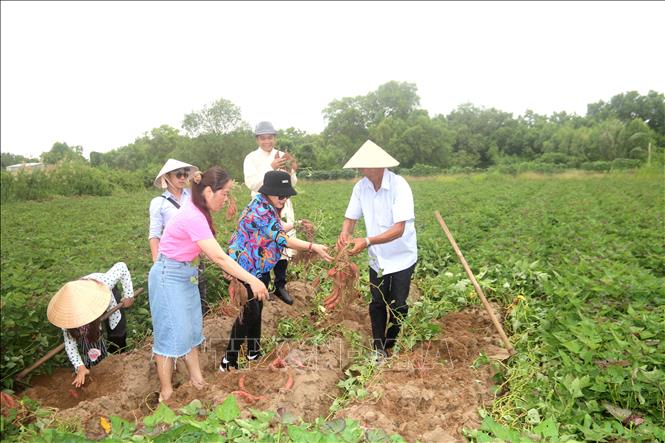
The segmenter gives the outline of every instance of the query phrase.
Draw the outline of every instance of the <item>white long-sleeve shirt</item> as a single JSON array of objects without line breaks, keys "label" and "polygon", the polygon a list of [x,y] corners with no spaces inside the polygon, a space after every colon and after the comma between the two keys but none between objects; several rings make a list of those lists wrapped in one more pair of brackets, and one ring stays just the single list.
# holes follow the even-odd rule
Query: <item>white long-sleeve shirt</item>
[{"label": "white long-sleeve shirt", "polygon": [[[250,189],[252,198],[258,194],[258,191],[263,184],[263,180],[266,172],[273,170],[271,165],[278,151],[282,157],[283,153],[275,148],[268,152],[259,147],[254,151],[250,152],[244,159],[243,168],[244,178],[246,186]],[[296,186],[297,178],[295,171],[291,175],[292,186]]]},{"label": "white long-sleeve shirt", "polygon": [[[245,184],[250,190],[252,199],[257,195],[259,190],[263,184],[263,180],[266,173],[273,170],[271,165],[274,160],[277,152],[282,157],[284,153],[274,148],[269,153],[259,147],[254,151],[250,152],[245,158],[243,165],[243,169]],[[295,216],[293,206],[290,198],[286,200],[281,214],[288,224],[295,224]],[[282,258],[286,259],[293,257],[294,251],[289,248],[285,248]],[[297,182],[296,171],[291,172],[291,183],[294,187]],[[295,228],[286,233],[290,238],[295,238],[296,234]]]},{"label": "white long-sleeve shirt", "polygon": [[[130,274],[125,262],[118,262],[110,269],[105,273],[93,273],[85,276],[83,279],[90,279],[98,281],[102,283],[109,288],[110,301],[106,312],[118,305],[111,291],[116,284],[120,281],[123,291],[123,298],[132,298],[134,293]],[[65,349],[69,359],[75,369],[84,364],[78,350],[78,345],[75,339],[71,336],[67,330],[63,328]],[[120,311],[115,311],[109,318],[109,325],[111,329],[115,329],[121,319],[121,315]]]}]

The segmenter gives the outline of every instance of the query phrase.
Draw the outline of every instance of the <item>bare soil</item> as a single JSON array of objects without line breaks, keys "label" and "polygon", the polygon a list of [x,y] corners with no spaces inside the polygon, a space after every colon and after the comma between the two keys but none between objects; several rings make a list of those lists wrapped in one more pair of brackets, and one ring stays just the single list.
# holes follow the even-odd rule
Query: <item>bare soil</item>
[{"label": "bare soil", "polygon": [[[241,376],[247,391],[262,398],[254,402],[239,398],[245,416],[250,417],[248,407],[290,413],[310,422],[319,416],[332,418],[347,417],[357,420],[369,428],[379,428],[389,433],[398,433],[411,442],[417,441],[438,443],[464,441],[460,429],[478,427],[478,408],[492,401],[492,373],[488,364],[472,370],[471,365],[481,351],[489,355],[500,351],[501,344],[488,316],[482,307],[449,314],[440,320],[443,332],[437,340],[418,344],[413,351],[395,354],[382,364],[376,374],[367,384],[368,394],[362,402],[352,402],[331,416],[329,409],[336,397],[344,394],[336,384],[342,380],[354,357],[352,348],[341,333],[328,339],[322,346],[285,341],[272,353],[238,371],[220,373],[218,368],[234,318],[212,313],[204,319],[205,343],[200,352],[201,363],[208,386],[200,391],[189,384],[184,361],[178,360],[174,374],[175,393],[169,403],[172,408],[182,407],[197,398],[209,407],[220,402],[238,388]],[[57,408],[56,419],[82,424],[89,439],[104,436],[99,417],[116,415],[138,424],[156,408],[159,384],[149,342],[142,348],[109,357],[93,368],[84,386],[78,389],[72,386],[73,375],[70,368],[61,368],[50,375],[33,378],[31,387],[23,393],[47,406]],[[275,334],[280,319],[308,317],[313,305],[313,288],[295,280],[286,286],[296,301],[291,307],[278,300],[266,302],[263,311],[263,340]],[[358,332],[369,345],[371,334],[367,306],[358,302],[343,307],[330,316],[329,322]],[[277,369],[268,367],[278,354],[286,360],[286,367]],[[412,286],[411,301],[419,296],[417,288]],[[290,376],[293,380],[292,389],[285,389]]]}]

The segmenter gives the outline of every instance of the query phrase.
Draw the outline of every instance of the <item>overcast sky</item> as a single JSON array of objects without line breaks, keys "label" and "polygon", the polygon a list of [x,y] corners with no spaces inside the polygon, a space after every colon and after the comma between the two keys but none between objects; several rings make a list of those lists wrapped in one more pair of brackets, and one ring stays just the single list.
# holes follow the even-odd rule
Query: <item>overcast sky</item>
[{"label": "overcast sky", "polygon": [[629,90],[665,92],[665,4],[661,2],[421,2],[5,2],[1,2],[1,151],[33,156],[49,150],[55,141],[83,146],[87,158],[91,150],[105,152],[131,143],[138,137],[164,123],[180,129],[184,115],[223,97],[241,108],[243,119],[253,126],[260,120],[271,120],[278,129],[294,127],[314,134],[326,127],[321,112],[332,100],[367,94],[390,80],[415,83],[422,107],[432,115],[448,113],[466,101],[487,108],[494,107],[517,116],[530,109],[542,114],[563,111],[585,115],[586,105]]}]

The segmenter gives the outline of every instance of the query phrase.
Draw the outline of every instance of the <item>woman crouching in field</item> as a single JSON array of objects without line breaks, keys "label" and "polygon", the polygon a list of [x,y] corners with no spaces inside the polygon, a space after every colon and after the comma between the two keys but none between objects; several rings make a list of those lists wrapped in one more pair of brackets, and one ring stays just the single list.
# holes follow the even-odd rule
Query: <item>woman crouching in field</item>
[{"label": "woman crouching in field", "polygon": [[[130,307],[134,302],[131,276],[125,263],[119,262],[105,273],[93,273],[74,281],[66,283],[51,299],[47,308],[47,318],[53,324],[63,329],[66,353],[77,375],[72,383],[78,388],[85,383],[85,378],[90,372],[89,368],[101,362],[109,352],[122,351],[126,344],[126,320],[124,312],[117,310],[106,320],[101,320],[105,312],[112,310],[119,302],[125,308]],[[115,289],[119,281],[122,286],[124,298],[120,299],[119,293]],[[102,323],[104,323],[109,343],[108,348],[102,333]]]},{"label": "woman crouching in field", "polygon": [[164,231],[159,244],[158,256],[149,273],[148,290],[153,329],[153,352],[155,356],[160,384],[160,401],[167,401],[173,393],[171,380],[175,358],[184,357],[192,385],[198,389],[206,385],[201,372],[197,347],[203,342],[203,324],[197,276],[198,272],[198,257],[201,252],[227,273],[247,283],[260,300],[268,296],[267,287],[257,278],[246,271],[227,255],[216,240],[211,214],[220,210],[226,202],[233,182],[224,170],[216,166],[204,172],[196,171],[193,176],[191,198],[170,220]]},{"label": "woman crouching in field", "polygon": [[[326,246],[288,237],[282,226],[280,214],[288,198],[297,194],[291,185],[291,175],[282,171],[269,171],[264,176],[263,184],[254,198],[244,210],[230,242],[229,255],[247,271],[259,278],[267,287],[270,277],[270,272],[282,255],[285,247],[305,251],[313,251],[328,261],[332,261],[332,257],[328,255]],[[238,369],[238,358],[241,345],[247,340],[247,359],[251,361],[260,358],[261,318],[263,298],[254,292],[254,288],[246,286],[248,291],[246,304],[233,325],[226,353],[220,365],[220,371],[225,372],[231,368]]]}]

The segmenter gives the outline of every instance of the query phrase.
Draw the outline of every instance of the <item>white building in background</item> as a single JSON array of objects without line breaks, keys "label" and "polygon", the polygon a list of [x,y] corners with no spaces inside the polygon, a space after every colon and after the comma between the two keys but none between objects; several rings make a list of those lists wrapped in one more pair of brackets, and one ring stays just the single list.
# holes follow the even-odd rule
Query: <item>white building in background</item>
[{"label": "white building in background", "polygon": [[37,170],[42,169],[46,166],[44,163],[38,162],[36,163],[23,163],[7,166],[6,170],[9,172],[16,172],[20,170]]}]

